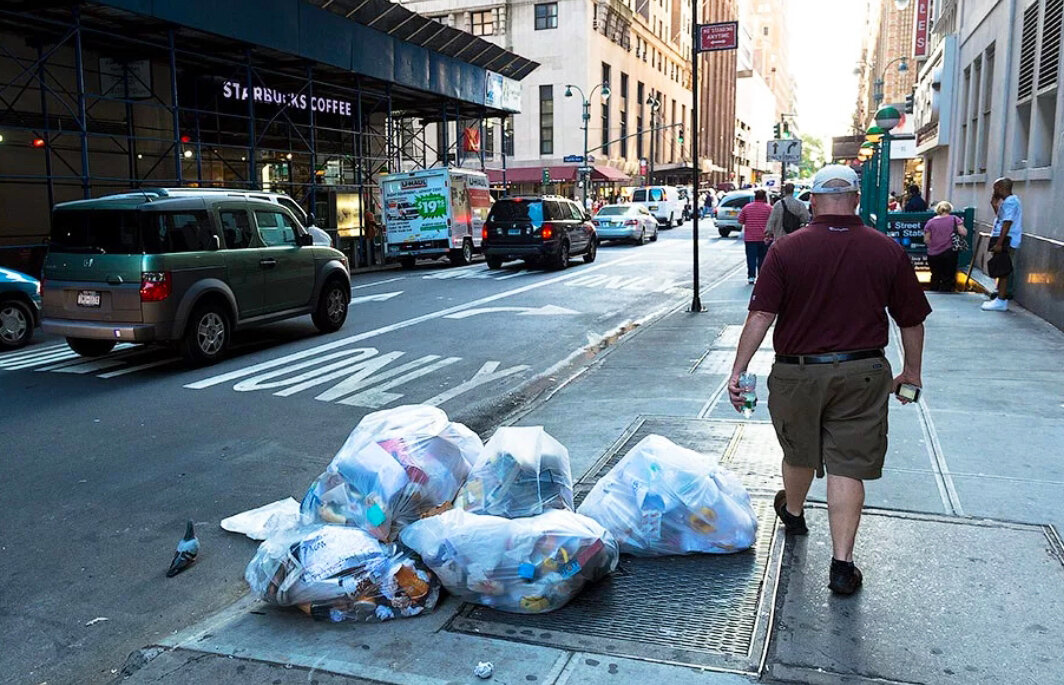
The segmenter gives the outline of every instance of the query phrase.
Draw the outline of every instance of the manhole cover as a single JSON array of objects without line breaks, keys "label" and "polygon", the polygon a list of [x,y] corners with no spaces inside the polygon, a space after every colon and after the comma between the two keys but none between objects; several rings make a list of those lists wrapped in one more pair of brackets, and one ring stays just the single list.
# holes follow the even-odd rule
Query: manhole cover
[{"label": "manhole cover", "polygon": [[[509,614],[474,605],[465,605],[448,626],[449,630],[583,651],[686,664],[707,668],[758,672],[769,630],[769,617],[777,579],[782,537],[774,535],[776,524],[769,497],[755,496],[753,502],[759,523],[758,541],[753,549],[737,555],[702,555],[645,559],[623,556],[617,573],[586,590],[564,608],[547,614],[530,616]],[[742,424],[702,419],[663,417],[640,417],[577,485],[577,501],[637,442],[650,433],[659,433],[688,448],[715,455],[742,476],[746,470],[760,479],[758,459],[772,452],[743,449],[746,439],[762,437]],[[731,464],[741,454],[747,456]],[[778,455],[774,464],[778,475]]]}]

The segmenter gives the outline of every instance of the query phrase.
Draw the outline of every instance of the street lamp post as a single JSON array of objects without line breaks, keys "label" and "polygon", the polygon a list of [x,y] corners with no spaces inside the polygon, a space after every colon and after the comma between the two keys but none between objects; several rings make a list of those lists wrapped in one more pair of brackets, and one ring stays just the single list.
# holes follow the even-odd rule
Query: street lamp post
[{"label": "street lamp post", "polygon": [[655,162],[655,142],[657,135],[657,123],[656,125],[657,114],[661,106],[661,102],[655,95],[650,95],[647,99],[645,104],[649,105],[651,109],[651,114],[650,118],[651,122],[650,157],[648,165],[648,173],[646,181],[647,185],[651,185],[653,181],[653,177]]},{"label": "street lamp post", "polygon": [[895,59],[888,62],[879,78],[874,83],[874,99],[877,107],[882,103],[885,97],[884,89],[885,85],[885,77],[891,66],[899,62],[897,70],[904,73],[908,71],[907,58],[903,56]]},{"label": "street lamp post", "polygon": [[889,196],[890,172],[890,150],[891,138],[890,131],[900,123],[902,115],[895,107],[887,106],[877,111],[875,117],[876,125],[884,131],[880,144],[879,158],[879,187],[878,187],[875,207],[876,211],[876,228],[885,233],[887,229],[887,215]]},{"label": "street lamp post", "polygon": [[[590,167],[588,160],[590,108],[591,104],[590,99],[597,89],[601,89],[601,97],[607,101],[611,92],[608,83],[603,82],[595,85],[585,98],[583,91],[578,86],[571,84],[566,84],[565,97],[572,97],[574,88],[579,94],[582,99],[583,145],[582,168],[586,171],[581,171],[582,180],[582,203],[586,209],[587,203],[588,188],[591,176]],[[608,139],[608,131],[605,135]]]}]

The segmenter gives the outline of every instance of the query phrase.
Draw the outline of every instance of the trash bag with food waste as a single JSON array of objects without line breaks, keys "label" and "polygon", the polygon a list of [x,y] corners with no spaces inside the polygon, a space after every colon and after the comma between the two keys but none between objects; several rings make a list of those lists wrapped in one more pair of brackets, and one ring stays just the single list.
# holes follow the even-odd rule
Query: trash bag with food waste
[{"label": "trash bag with food waste", "polygon": [[330,524],[317,524],[290,529],[276,533],[263,542],[245,572],[245,578],[254,593],[266,602],[280,606],[296,606],[317,620],[336,622],[345,620],[364,621],[383,621],[398,617],[414,616],[433,609],[438,601],[440,586],[438,580],[416,559],[393,543],[383,543],[362,529]]},{"label": "trash bag with food waste", "polygon": [[303,523],[324,522],[360,527],[383,541],[393,541],[403,526],[422,517],[448,508],[483,448],[480,438],[464,425],[450,421],[441,409],[423,405],[408,405],[369,414],[356,426],[322,475],[313,482],[300,504]]},{"label": "trash bag with food waste", "polygon": [[632,448],[593,488],[578,508],[578,512],[597,521],[614,535],[622,552],[642,556],[678,555],[696,553],[731,553],[745,550],[752,546],[756,538],[757,522],[748,493],[736,475],[720,466],[715,458],[679,446],[659,435],[649,435]]},{"label": "trash bag with food waste", "polygon": [[572,480],[568,450],[541,427],[502,427],[497,430],[486,444],[467,481],[461,488],[455,501],[455,505],[473,513],[513,518],[537,515],[551,509],[573,509]]},{"label": "trash bag with food waste", "polygon": [[540,613],[558,609],[572,599],[584,586],[612,572],[616,567],[619,555],[617,543],[599,523],[571,511],[553,509],[536,516],[511,519],[470,513],[458,508],[409,524],[400,534],[401,542],[418,553],[448,591],[465,600],[504,611],[518,613]]}]

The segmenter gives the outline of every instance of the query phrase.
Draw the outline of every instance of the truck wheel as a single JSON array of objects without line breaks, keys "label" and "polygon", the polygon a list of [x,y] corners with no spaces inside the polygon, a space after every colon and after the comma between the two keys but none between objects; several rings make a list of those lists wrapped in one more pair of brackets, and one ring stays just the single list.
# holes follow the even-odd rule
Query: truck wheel
[{"label": "truck wheel", "polygon": [[560,244],[559,252],[552,260],[552,268],[556,270],[563,270],[567,268],[570,260],[570,247],[568,241],[564,241]]},{"label": "truck wheel", "polygon": [[323,333],[335,332],[343,326],[346,320],[351,296],[350,286],[339,278],[335,277],[326,283],[321,292],[316,310],[312,314],[313,323]]},{"label": "truck wheel", "polygon": [[485,260],[489,269],[492,270],[497,270],[501,268],[503,261],[500,257],[486,256]]},{"label": "truck wheel", "polygon": [[592,239],[589,244],[588,251],[584,254],[583,259],[585,263],[591,263],[595,261],[597,255],[597,251],[598,243],[597,239]]},{"label": "truck wheel", "polygon": [[208,365],[219,361],[226,352],[230,339],[230,326],[228,313],[216,303],[209,302],[198,306],[188,320],[181,344],[181,352],[187,361],[196,365]]},{"label": "truck wheel", "polygon": [[34,320],[30,307],[17,299],[8,299],[0,303],[0,349],[12,349],[19,348],[27,344],[33,335],[34,327]]},{"label": "truck wheel", "polygon": [[408,270],[413,269],[416,263],[416,259],[413,257],[400,257],[399,261],[402,268]]},{"label": "truck wheel", "polygon": [[76,353],[82,356],[89,357],[97,357],[102,356],[110,352],[114,347],[116,342],[112,340],[88,339],[68,337],[66,340],[71,349]]},{"label": "truck wheel", "polygon": [[473,247],[471,239],[467,238],[463,240],[462,248],[457,251],[452,250],[448,256],[453,266],[463,266],[471,263],[473,254]]},{"label": "truck wheel", "polygon": [[730,230],[725,228],[718,228],[718,232],[721,238],[725,238],[729,237],[730,233]]}]

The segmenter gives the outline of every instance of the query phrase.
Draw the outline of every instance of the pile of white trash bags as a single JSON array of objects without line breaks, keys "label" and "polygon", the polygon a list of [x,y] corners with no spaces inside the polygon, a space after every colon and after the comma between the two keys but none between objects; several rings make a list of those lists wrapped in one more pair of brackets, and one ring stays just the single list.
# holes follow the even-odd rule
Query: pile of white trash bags
[{"label": "pile of white trash bags", "polygon": [[562,607],[586,586],[615,570],[621,552],[644,556],[738,552],[751,547],[756,537],[756,521],[748,494],[734,475],[720,467],[712,457],[684,449],[657,435],[644,438],[596,485],[576,512],[573,503],[573,482],[567,449],[539,427],[502,427],[484,445],[475,433],[434,407],[412,405],[369,414],[357,425],[323,474],[313,482],[287,527],[272,519],[264,541],[245,571],[245,578],[257,597],[280,606],[296,606],[319,621],[378,621],[417,615],[435,608],[442,587],[463,600],[509,612],[541,613]]}]

